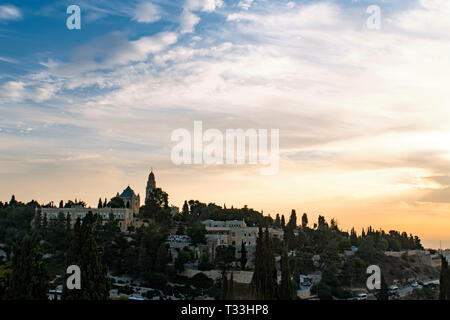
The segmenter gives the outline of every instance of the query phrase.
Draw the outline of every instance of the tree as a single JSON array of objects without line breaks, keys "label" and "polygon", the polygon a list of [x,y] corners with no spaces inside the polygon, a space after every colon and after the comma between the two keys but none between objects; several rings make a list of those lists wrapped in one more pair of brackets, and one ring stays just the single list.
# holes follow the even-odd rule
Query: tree
[{"label": "tree", "polygon": [[378,301],[379,300],[383,300],[381,301],[388,300],[389,300],[389,293],[388,286],[387,284],[384,276],[382,272],[381,277],[381,287],[377,292],[375,295]]},{"label": "tree", "polygon": [[125,208],[125,204],[123,200],[123,199],[118,196],[112,198],[108,204],[107,207],[114,208]]},{"label": "tree", "polygon": [[234,283],[233,276],[233,272],[232,270],[230,277],[228,288],[227,297],[228,300],[234,300]]},{"label": "tree", "polygon": [[96,222],[96,218],[90,211],[82,221],[78,218],[74,226],[73,235],[72,246],[68,254],[66,262],[66,266],[75,265],[79,266],[81,273],[81,289],[68,290],[67,288],[64,288],[63,298],[66,300],[105,300],[109,299],[110,281],[108,277],[108,266],[102,262],[103,251],[97,245],[94,236],[94,230]]},{"label": "tree", "polygon": [[251,282],[253,293],[256,299],[264,299],[264,294],[263,290],[265,278],[264,251],[264,239],[263,232],[261,227],[259,227],[258,236],[256,241],[255,260],[255,264],[253,276]]},{"label": "tree", "polygon": [[194,258],[194,254],[190,248],[188,247],[184,247],[183,249],[179,251],[177,258],[175,260],[175,270],[180,273],[184,271],[184,264],[193,259]]},{"label": "tree", "polygon": [[276,298],[277,292],[277,273],[274,255],[272,245],[272,240],[266,227],[264,234],[261,227],[259,229],[256,247],[255,258],[255,268],[251,283],[253,294],[257,300],[270,300]]},{"label": "tree", "polygon": [[447,259],[442,255],[441,256],[441,269],[440,276],[439,289],[440,287],[439,294],[439,300],[450,300],[450,272]]},{"label": "tree", "polygon": [[281,226],[281,221],[280,216],[277,212],[276,217],[274,223],[274,227],[276,228],[280,228]]},{"label": "tree", "polygon": [[204,274],[205,273],[200,272],[193,276],[189,281],[191,285],[198,289],[208,289],[212,287],[214,282],[213,280]]},{"label": "tree", "polygon": [[35,233],[25,236],[20,246],[16,243],[14,247],[14,253],[12,261],[12,272],[9,285],[8,294],[8,299],[15,300],[47,300],[48,287],[48,275],[42,263],[42,256],[40,252],[40,240],[37,234]]},{"label": "tree", "polygon": [[286,226],[285,218],[284,215],[282,215],[281,220],[281,227],[284,229]]},{"label": "tree", "polygon": [[17,200],[16,199],[14,193],[11,197],[9,204],[9,206],[14,206],[18,204]]},{"label": "tree", "polygon": [[305,212],[302,216],[302,228],[306,228],[308,224],[308,218],[306,213]]},{"label": "tree", "polygon": [[212,270],[214,267],[215,266],[211,263],[210,262],[210,256],[209,251],[206,250],[201,256],[200,261],[198,268],[199,270],[204,271]]},{"label": "tree", "polygon": [[318,224],[317,224],[319,229],[323,228],[325,228],[323,227],[328,228],[328,225],[326,221],[324,216],[320,215],[318,217]]},{"label": "tree", "polygon": [[152,214],[156,214],[156,212],[163,208],[168,208],[168,194],[165,192],[160,188],[154,188],[150,193],[146,203],[144,204],[149,207],[151,215]]},{"label": "tree", "polygon": [[188,201],[185,201],[182,208],[182,215],[185,219],[186,218],[189,216],[189,206],[187,202]]},{"label": "tree", "polygon": [[176,234],[177,235],[183,235],[185,234],[185,230],[184,226],[180,224],[177,229]]},{"label": "tree", "polygon": [[190,238],[191,240],[191,244],[195,246],[196,245],[200,243],[206,243],[206,237],[205,239],[206,232],[206,228],[204,224],[200,222],[196,222],[188,227],[187,230],[187,234]]},{"label": "tree", "polygon": [[159,247],[157,253],[155,261],[154,269],[156,272],[165,273],[166,271],[167,265],[169,261],[168,252],[168,244],[166,244],[162,243]]},{"label": "tree", "polygon": [[245,245],[243,239],[241,245],[241,249],[240,266],[242,270],[244,270],[247,263],[247,253]]},{"label": "tree", "polygon": [[293,231],[297,226],[297,220],[296,211],[293,209],[292,208],[291,214],[287,227],[292,229]]},{"label": "tree", "polygon": [[226,300],[228,296],[228,280],[226,275],[226,271],[224,269],[222,272],[222,300]]},{"label": "tree", "polygon": [[293,295],[293,288],[292,284],[288,257],[287,250],[286,246],[283,246],[283,252],[282,254],[280,263],[281,267],[281,281],[279,293],[279,298],[282,300],[291,300]]},{"label": "tree", "polygon": [[233,246],[217,246],[216,249],[216,255],[215,253],[216,262],[219,266],[220,268],[224,270],[228,269],[229,265],[234,261],[235,257],[235,247]]},{"label": "tree", "polygon": [[100,197],[98,203],[98,208],[102,208],[103,206],[102,200]]},{"label": "tree", "polygon": [[285,229],[284,239],[287,244],[289,250],[293,250],[296,246],[295,236],[294,232],[297,227],[297,219],[295,210],[292,210],[292,212],[288,223]]}]

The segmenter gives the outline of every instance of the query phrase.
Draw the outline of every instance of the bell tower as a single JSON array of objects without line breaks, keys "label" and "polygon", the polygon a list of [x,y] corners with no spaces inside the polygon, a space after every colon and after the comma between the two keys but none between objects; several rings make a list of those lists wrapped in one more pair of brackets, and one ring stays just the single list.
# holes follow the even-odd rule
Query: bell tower
[{"label": "bell tower", "polygon": [[147,203],[150,198],[150,195],[152,191],[156,188],[156,184],[155,177],[152,169],[151,171],[148,178],[146,189],[146,194],[145,203]]}]

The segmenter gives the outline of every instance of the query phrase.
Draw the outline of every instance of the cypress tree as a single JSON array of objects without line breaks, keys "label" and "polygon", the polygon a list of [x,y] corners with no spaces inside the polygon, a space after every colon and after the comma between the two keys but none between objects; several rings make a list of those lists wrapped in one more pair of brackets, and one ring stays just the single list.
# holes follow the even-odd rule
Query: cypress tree
[{"label": "cypress tree", "polygon": [[240,263],[241,269],[245,269],[245,267],[247,263],[247,254],[245,245],[243,240],[242,239],[241,248],[241,252]]},{"label": "cypress tree", "polygon": [[222,276],[222,300],[226,300],[228,297],[228,282],[225,269],[224,271],[223,269]]},{"label": "cypress tree", "polygon": [[255,257],[255,269],[252,280],[252,288],[254,297],[259,300],[268,300],[275,299],[277,295],[277,272],[273,249],[272,240],[269,234],[267,226],[264,234],[261,227],[260,227],[257,241]]},{"label": "cypress tree", "polygon": [[287,249],[285,245],[284,245],[281,259],[280,263],[281,267],[281,282],[279,294],[279,298],[282,300],[291,300],[292,298],[293,292],[293,288],[292,284],[288,258]]},{"label": "cypress tree", "polygon": [[232,270],[229,282],[227,296],[228,294],[228,300],[234,300],[234,283],[233,276],[233,272]]},{"label": "cypress tree", "polygon": [[308,218],[306,213],[305,212],[302,216],[302,227],[305,228],[307,227],[308,223]]},{"label": "cypress tree", "polygon": [[253,294],[254,298],[260,300],[264,298],[264,294],[263,290],[264,284],[264,272],[265,274],[264,265],[264,242],[263,244],[264,239],[263,232],[261,227],[259,227],[258,236],[256,242],[255,258],[255,262],[254,271],[251,283]]},{"label": "cypress tree", "polygon": [[284,215],[282,215],[281,220],[281,227],[284,229],[286,226],[285,218]]},{"label": "cypress tree", "polygon": [[270,300],[275,299],[277,294],[277,272],[276,265],[273,248],[273,244],[267,226],[265,230],[264,240],[265,254],[264,258],[266,266],[265,269],[265,299]]},{"label": "cypress tree", "polygon": [[439,289],[440,287],[439,296],[439,300],[450,300],[450,271],[448,266],[448,262],[445,257],[441,254],[441,267],[440,278]]},{"label": "cypress tree", "polygon": [[377,299],[382,301],[389,300],[389,293],[387,284],[383,274],[382,272],[381,277],[381,287],[379,291],[375,294]]},{"label": "cypress tree", "polygon": [[281,227],[281,223],[280,216],[277,212],[275,220],[274,225],[275,228],[279,228]]},{"label": "cypress tree", "polygon": [[42,255],[40,252],[40,239],[36,233],[34,233],[30,236],[28,235],[24,237],[20,246],[16,243],[14,247],[14,252],[12,260],[12,271],[7,296],[11,300],[48,300],[48,275],[42,263]]},{"label": "cypress tree", "polygon": [[288,228],[289,226],[293,231],[297,226],[297,219],[296,212],[293,208],[291,214],[288,224]]},{"label": "cypress tree", "polygon": [[69,300],[105,300],[109,299],[110,282],[108,276],[108,266],[102,262],[102,250],[98,248],[94,236],[94,231],[96,220],[90,211],[81,223],[80,219],[78,218],[74,227],[72,243],[66,262],[67,266],[72,265],[76,265],[80,267],[81,273],[81,289],[69,290],[65,288],[64,293],[64,299]]},{"label": "cypress tree", "polygon": [[182,208],[182,214],[185,218],[186,217],[189,215],[189,207],[187,201],[185,201]]},{"label": "cypress tree", "polygon": [[101,198],[99,198],[98,204],[98,208],[102,208],[103,206]]}]

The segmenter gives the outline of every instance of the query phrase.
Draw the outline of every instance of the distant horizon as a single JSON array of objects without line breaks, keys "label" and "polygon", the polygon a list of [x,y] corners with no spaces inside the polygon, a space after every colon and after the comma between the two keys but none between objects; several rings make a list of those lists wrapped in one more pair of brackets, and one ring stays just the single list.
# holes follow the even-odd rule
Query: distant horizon
[{"label": "distant horizon", "polygon": [[[234,207],[235,208],[242,208],[247,205],[248,208],[263,213],[265,217],[270,215],[274,220],[277,213],[285,216],[287,222],[293,209],[297,214],[297,219],[301,219],[302,214],[307,213],[309,221],[308,227],[312,228],[317,221],[318,213],[316,216],[303,211],[293,208],[284,213],[279,212],[266,214],[263,209],[258,209],[250,204],[246,204],[238,206],[231,204],[204,201],[198,198],[186,199],[179,203],[174,203],[170,201],[170,192],[169,192],[163,188],[164,191],[168,192],[169,196],[169,205],[173,205],[179,208],[181,213],[181,211],[184,201],[197,200],[205,204],[214,203],[223,208],[224,204],[228,208]],[[450,244],[450,239],[430,239],[424,238],[420,235],[406,230],[395,228],[385,228],[377,227],[369,223],[365,226],[361,226],[358,228],[354,226],[343,228],[341,224],[337,224],[342,231],[349,232],[353,227],[359,236],[364,228],[365,232],[370,225],[375,230],[383,230],[386,232],[393,230],[400,232],[407,232],[409,237],[410,233],[419,237],[424,248],[425,249],[440,250],[440,241],[442,244],[442,250],[448,250],[450,247],[446,247],[447,243]],[[61,200],[66,204],[70,200],[74,201],[74,200],[86,202],[86,208],[97,208],[99,198],[101,198],[103,202],[106,197],[99,197],[95,200],[89,201],[81,197],[74,197],[66,199],[51,200],[42,202],[37,199],[32,199],[25,201],[17,197],[17,195],[13,193],[6,201],[0,200],[4,203],[9,202],[13,194],[15,196],[17,201],[27,203],[31,201],[36,201],[41,205],[45,205],[53,201],[54,206],[58,207]],[[123,189],[127,188],[128,186],[137,194],[141,195],[141,206],[143,206],[145,201],[145,192],[136,192],[136,189],[131,185],[126,185]],[[325,218],[328,223],[334,216],[329,216],[325,213],[321,213]],[[108,201],[118,193],[107,197]],[[311,216],[315,216],[315,220],[311,220]],[[120,195],[123,190],[119,190],[118,192]],[[349,222],[344,224],[348,226]]]}]

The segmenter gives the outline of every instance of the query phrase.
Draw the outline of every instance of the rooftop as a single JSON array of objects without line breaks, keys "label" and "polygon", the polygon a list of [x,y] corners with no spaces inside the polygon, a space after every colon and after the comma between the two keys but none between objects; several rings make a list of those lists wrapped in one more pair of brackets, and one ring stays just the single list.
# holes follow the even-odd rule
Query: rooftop
[{"label": "rooftop", "polygon": [[120,196],[121,197],[130,198],[135,196],[135,193],[134,192],[130,187],[129,185],[122,193]]}]

